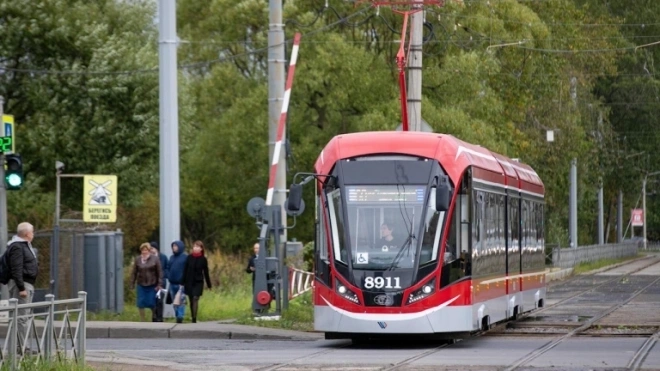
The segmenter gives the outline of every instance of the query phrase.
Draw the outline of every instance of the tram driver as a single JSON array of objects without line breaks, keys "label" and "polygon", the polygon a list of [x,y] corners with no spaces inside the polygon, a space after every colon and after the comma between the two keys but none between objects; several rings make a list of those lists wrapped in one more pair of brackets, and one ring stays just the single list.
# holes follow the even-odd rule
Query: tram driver
[{"label": "tram driver", "polygon": [[376,248],[384,252],[395,251],[402,247],[403,241],[399,238],[395,237],[395,230],[387,223],[382,223],[380,230],[381,237],[377,244]]}]

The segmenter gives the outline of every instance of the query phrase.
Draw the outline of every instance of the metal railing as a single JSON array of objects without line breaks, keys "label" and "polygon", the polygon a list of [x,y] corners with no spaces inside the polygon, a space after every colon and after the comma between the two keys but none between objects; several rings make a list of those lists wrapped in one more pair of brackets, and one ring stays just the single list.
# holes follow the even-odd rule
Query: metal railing
[{"label": "metal railing", "polygon": [[591,262],[603,259],[616,259],[624,257],[635,256],[638,252],[639,245],[635,243],[626,242],[628,243],[598,245],[580,246],[576,248],[562,248],[556,247],[552,249],[552,261],[554,267],[563,268],[572,268],[583,262]]},{"label": "metal railing", "polygon": [[[22,362],[48,363],[72,360],[79,364],[84,365],[85,361],[86,339],[86,320],[87,292],[79,291],[78,298],[61,300],[54,300],[54,295],[48,294],[45,301],[19,305],[17,299],[10,299],[8,306],[0,307],[0,313],[7,312],[9,313],[4,344],[0,352],[0,368],[11,370],[21,369]],[[24,334],[19,334],[19,319],[26,319]],[[29,348],[35,343],[36,348]],[[56,322],[57,317],[62,318]],[[39,323],[42,328],[37,328]]]}]

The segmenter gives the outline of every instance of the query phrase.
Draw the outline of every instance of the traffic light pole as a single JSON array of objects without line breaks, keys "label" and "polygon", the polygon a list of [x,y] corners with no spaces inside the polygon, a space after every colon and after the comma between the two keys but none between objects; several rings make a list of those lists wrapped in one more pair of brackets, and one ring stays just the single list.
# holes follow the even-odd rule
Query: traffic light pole
[{"label": "traffic light pole", "polygon": [[[0,153],[0,255],[5,253],[7,246],[8,233],[7,220],[7,211],[6,188],[4,180],[5,176],[4,165],[5,160],[4,157],[4,153]],[[7,285],[0,285],[0,299],[5,300],[9,300],[9,293]],[[0,96],[0,119],[4,114],[4,97]]]}]

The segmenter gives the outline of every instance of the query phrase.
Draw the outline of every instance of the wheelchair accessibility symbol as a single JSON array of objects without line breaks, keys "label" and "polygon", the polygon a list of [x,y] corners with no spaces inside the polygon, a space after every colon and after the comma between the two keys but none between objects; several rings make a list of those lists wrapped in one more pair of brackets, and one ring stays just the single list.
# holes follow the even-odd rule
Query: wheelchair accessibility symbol
[{"label": "wheelchair accessibility symbol", "polygon": [[356,264],[368,264],[368,253],[364,252],[358,252],[357,255],[356,260]]}]

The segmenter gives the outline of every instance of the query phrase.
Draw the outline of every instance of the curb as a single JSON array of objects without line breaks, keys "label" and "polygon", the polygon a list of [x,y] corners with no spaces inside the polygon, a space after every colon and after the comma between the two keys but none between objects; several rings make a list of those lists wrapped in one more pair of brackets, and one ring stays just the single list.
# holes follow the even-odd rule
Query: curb
[{"label": "curb", "polygon": [[[308,341],[322,339],[324,334],[318,333],[295,332],[288,330],[282,330],[267,328],[257,328],[246,326],[245,330],[241,331],[220,328],[214,329],[213,324],[205,329],[201,328],[189,328],[181,327],[177,328],[175,323],[170,327],[159,326],[158,328],[151,328],[142,324],[139,326],[129,327],[122,323],[118,323],[114,326],[99,326],[89,322],[86,331],[86,339],[152,339],[156,338],[167,339],[216,339],[239,340],[273,340],[296,341]],[[0,337],[6,337],[7,333],[7,325],[4,324],[0,326]],[[39,335],[43,334],[44,329],[43,325],[38,324],[35,329]],[[72,330],[75,329],[75,324],[72,324]],[[59,330],[59,325],[55,327]]]},{"label": "curb", "polygon": [[653,259],[652,257],[646,256],[643,256],[617,263],[607,266],[599,268],[598,269],[582,273],[581,275],[600,273],[602,272],[628,264],[647,259]]},{"label": "curb", "polygon": [[[584,272],[577,275],[587,275],[596,274],[628,264],[650,258],[647,256],[643,256],[610,265],[606,266],[593,270]],[[574,268],[566,268],[551,272],[546,274],[546,281],[549,282],[559,280],[569,277],[573,275]]]}]

